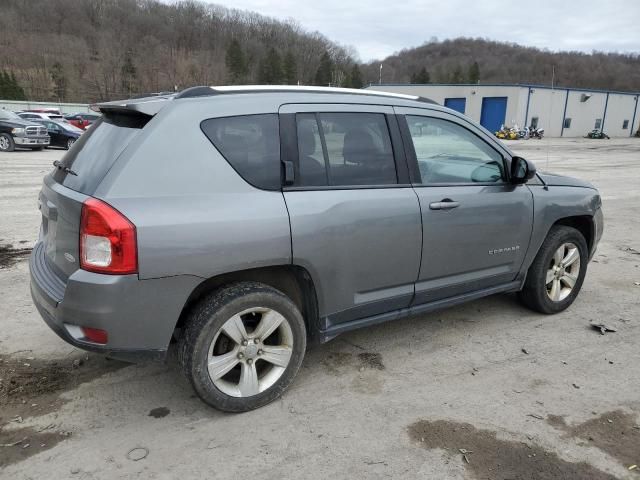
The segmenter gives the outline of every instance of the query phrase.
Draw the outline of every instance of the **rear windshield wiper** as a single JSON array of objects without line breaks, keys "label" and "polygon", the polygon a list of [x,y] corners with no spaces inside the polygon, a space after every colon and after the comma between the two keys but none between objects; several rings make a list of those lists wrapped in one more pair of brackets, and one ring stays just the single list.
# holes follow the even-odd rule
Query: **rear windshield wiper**
[{"label": "rear windshield wiper", "polygon": [[53,162],[53,165],[57,168],[65,172],[66,173],[71,174],[77,177],[77,173],[73,171],[73,170],[66,166],[61,162],[61,161],[57,160]]}]

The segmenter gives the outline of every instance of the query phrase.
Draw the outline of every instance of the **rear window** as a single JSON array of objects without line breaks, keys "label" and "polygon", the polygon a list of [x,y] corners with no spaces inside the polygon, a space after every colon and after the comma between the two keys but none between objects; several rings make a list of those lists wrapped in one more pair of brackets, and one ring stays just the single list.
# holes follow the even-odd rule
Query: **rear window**
[{"label": "rear window", "polygon": [[227,117],[204,120],[201,124],[201,129],[206,136],[229,163],[244,180],[258,188],[270,190],[279,190],[281,185],[280,148],[278,114],[258,114],[254,115]]},{"label": "rear window", "polygon": [[138,134],[151,117],[144,115],[111,114],[102,116],[90,129],[84,132],[62,159],[61,163],[72,170],[77,175],[69,174],[58,168],[54,173],[54,179],[66,187],[85,194],[91,195],[125,148]]}]

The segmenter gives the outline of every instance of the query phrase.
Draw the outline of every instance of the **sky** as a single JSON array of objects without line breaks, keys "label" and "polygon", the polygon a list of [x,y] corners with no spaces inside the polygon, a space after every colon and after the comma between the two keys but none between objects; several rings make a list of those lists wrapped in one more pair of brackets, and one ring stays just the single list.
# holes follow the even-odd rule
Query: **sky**
[{"label": "sky", "polygon": [[418,46],[434,37],[441,40],[463,36],[510,42],[557,51],[562,50],[632,52],[640,52],[640,0],[539,0],[524,2],[497,0],[404,0],[400,1],[358,0],[215,0],[210,2],[233,8],[249,10],[282,20],[294,19],[307,30],[321,32],[330,39],[343,45],[354,47],[363,61],[383,58],[401,49]]}]

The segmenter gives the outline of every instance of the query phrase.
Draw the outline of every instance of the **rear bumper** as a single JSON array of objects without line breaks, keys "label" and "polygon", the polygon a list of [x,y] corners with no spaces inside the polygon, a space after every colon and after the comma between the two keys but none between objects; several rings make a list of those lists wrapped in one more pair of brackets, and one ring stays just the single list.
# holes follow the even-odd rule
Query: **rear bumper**
[{"label": "rear bumper", "polygon": [[[180,276],[140,281],[136,275],[105,275],[77,270],[64,282],[49,268],[43,244],[38,242],[30,257],[31,295],[40,314],[49,327],[65,341],[81,349],[103,353],[111,357],[126,361],[137,362],[148,360],[160,361],[164,359],[178,318],[189,295],[201,280],[197,277]],[[101,345],[75,338],[71,333],[75,326],[91,327],[108,331],[108,344]]]}]

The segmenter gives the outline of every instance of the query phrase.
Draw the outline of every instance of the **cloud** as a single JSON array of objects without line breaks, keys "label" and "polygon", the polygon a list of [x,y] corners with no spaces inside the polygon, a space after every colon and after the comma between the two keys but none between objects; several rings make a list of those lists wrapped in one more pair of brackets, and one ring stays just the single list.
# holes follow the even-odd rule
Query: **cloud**
[{"label": "cloud", "polygon": [[366,1],[327,0],[319,1],[281,0],[277,1],[255,0],[216,0],[211,2],[234,8],[250,10],[265,15],[281,19],[293,18],[308,30],[317,30],[335,42],[355,47],[363,61],[382,58],[402,49],[420,45],[431,38],[479,37],[554,50],[640,52],[640,1],[636,0],[585,0],[574,2],[539,0],[535,2],[516,2],[506,3],[502,0],[466,1],[462,0],[434,1],[404,0],[400,2],[372,0]]}]

